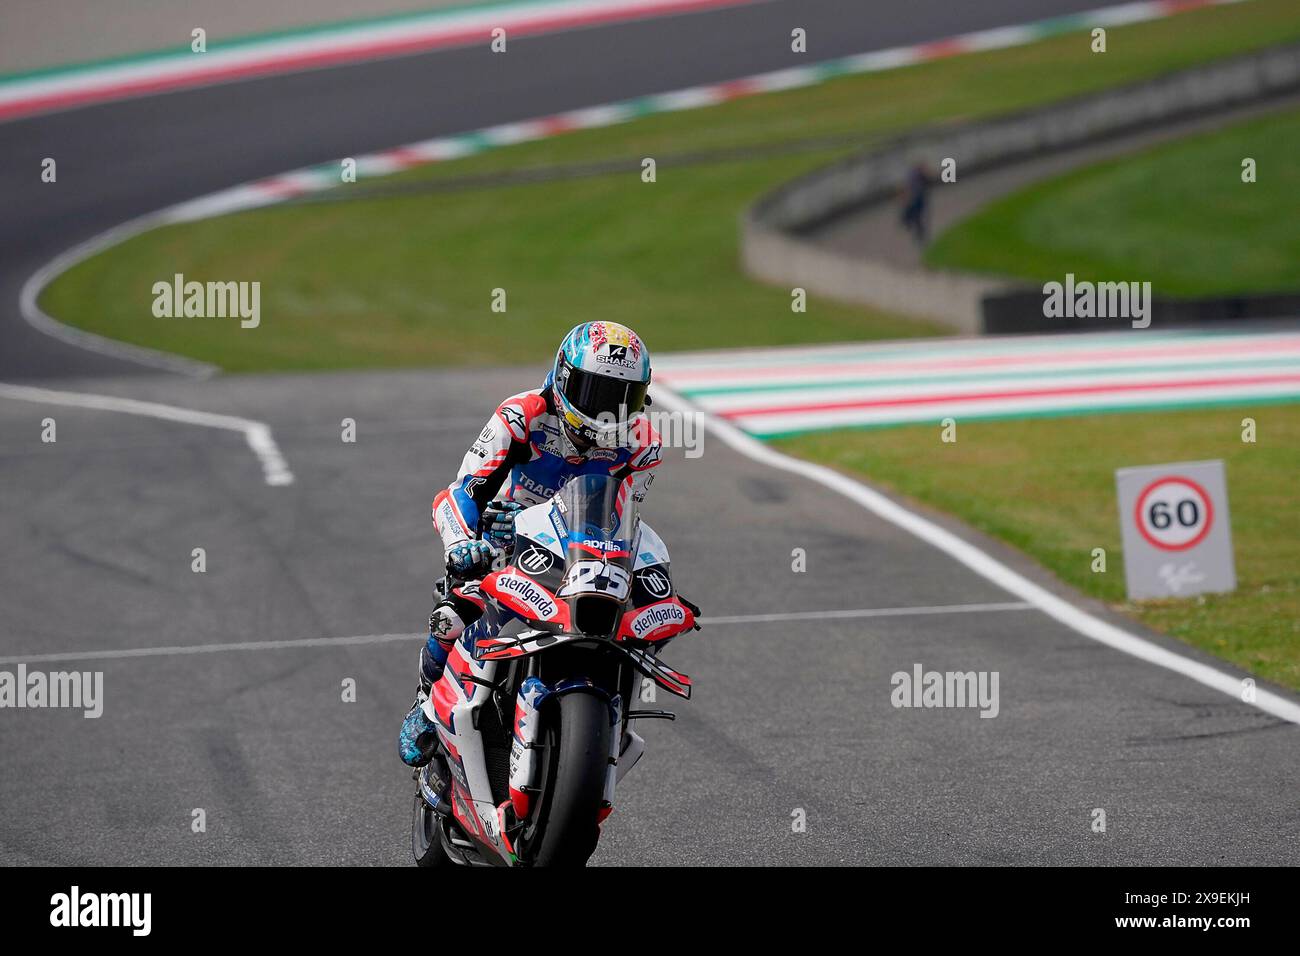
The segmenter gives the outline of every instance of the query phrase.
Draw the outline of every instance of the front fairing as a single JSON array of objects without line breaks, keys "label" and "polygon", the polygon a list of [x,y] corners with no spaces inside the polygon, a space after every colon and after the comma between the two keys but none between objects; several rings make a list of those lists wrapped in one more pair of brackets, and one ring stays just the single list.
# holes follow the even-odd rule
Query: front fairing
[{"label": "front fairing", "polygon": [[563,567],[555,595],[567,605],[572,629],[578,633],[600,636],[611,636],[617,629],[622,610],[631,593],[633,556],[632,549],[638,518],[629,480],[620,481],[605,475],[581,475],[568,482],[554,498],[555,508],[567,531]]},{"label": "front fairing", "polygon": [[509,567],[484,579],[483,591],[533,628],[574,636],[609,637],[615,633],[632,586],[633,543],[639,520],[629,480],[618,480],[604,473],[573,476],[547,503],[523,510],[515,520],[515,547]]}]

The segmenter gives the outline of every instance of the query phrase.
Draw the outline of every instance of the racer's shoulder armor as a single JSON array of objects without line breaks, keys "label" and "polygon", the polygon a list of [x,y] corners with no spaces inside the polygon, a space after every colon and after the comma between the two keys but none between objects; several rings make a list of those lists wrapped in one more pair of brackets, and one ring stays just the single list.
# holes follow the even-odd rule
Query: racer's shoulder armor
[{"label": "racer's shoulder armor", "polygon": [[632,421],[628,430],[628,441],[625,447],[628,453],[628,467],[634,471],[642,471],[657,466],[662,461],[662,443],[659,435],[644,412],[639,412]]},{"label": "racer's shoulder armor", "polygon": [[532,389],[511,396],[503,401],[496,409],[495,415],[505,427],[514,441],[525,443],[529,441],[530,434],[539,420],[549,413],[548,403],[541,389]]}]

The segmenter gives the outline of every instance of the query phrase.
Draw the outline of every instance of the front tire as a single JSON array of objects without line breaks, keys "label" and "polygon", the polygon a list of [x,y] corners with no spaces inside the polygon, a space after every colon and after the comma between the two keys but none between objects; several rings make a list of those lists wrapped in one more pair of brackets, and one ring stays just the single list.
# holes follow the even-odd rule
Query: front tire
[{"label": "front tire", "polygon": [[611,727],[609,704],[599,696],[590,693],[574,692],[560,696],[548,715],[546,775],[529,842],[530,853],[536,866],[583,867],[595,849],[599,835],[598,818],[602,803],[609,756]]},{"label": "front tire", "polygon": [[437,868],[449,866],[452,862],[444,850],[441,835],[442,822],[440,817],[430,809],[417,787],[414,799],[412,825],[412,849],[416,864],[419,868]]}]

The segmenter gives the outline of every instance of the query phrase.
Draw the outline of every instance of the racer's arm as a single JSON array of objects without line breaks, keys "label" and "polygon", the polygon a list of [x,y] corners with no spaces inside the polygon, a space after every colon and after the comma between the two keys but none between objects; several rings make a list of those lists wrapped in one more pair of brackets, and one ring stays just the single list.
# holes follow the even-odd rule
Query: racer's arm
[{"label": "racer's arm", "polygon": [[456,545],[476,538],[480,515],[484,506],[496,496],[515,464],[529,460],[531,453],[528,431],[528,416],[522,404],[508,399],[496,411],[465,455],[456,479],[433,500],[432,520],[443,541],[445,550],[449,551]]},{"label": "racer's arm", "polygon": [[643,416],[631,430],[632,444],[633,448],[631,457],[627,463],[615,476],[621,480],[630,476],[632,480],[632,499],[638,503],[644,501],[647,491],[654,478],[654,471],[662,462],[662,447],[660,437],[650,425],[649,420]]}]

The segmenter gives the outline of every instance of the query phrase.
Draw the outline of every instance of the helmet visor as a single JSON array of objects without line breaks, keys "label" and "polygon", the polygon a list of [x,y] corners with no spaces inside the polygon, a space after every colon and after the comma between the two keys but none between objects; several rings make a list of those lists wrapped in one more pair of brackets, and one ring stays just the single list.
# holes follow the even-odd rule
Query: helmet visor
[{"label": "helmet visor", "polygon": [[596,374],[568,365],[568,374],[562,389],[563,395],[574,408],[588,418],[597,419],[603,416],[613,416],[615,421],[624,421],[629,416],[643,409],[647,387],[646,383],[624,380]]}]

